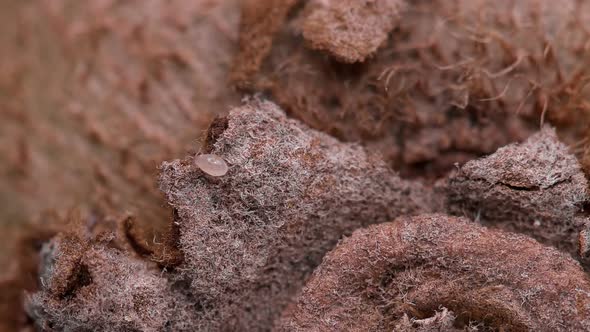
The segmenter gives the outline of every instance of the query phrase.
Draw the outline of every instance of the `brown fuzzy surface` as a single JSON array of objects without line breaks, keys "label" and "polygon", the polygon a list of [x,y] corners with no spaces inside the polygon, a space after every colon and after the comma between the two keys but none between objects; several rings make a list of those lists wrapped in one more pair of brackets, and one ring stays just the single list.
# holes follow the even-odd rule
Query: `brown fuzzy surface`
[{"label": "brown fuzzy surface", "polygon": [[[487,230],[473,221],[440,215],[412,218],[407,216],[444,210],[443,195],[465,201],[492,185],[465,190],[455,176],[446,184],[457,191],[436,191],[417,182],[400,179],[379,157],[368,154],[359,144],[343,143],[289,118],[272,102],[252,99],[211,124],[203,150],[222,157],[230,167],[227,175],[212,178],[194,166],[193,156],[161,165],[160,186],[174,211],[170,234],[163,246],[145,246],[131,216],[122,217],[111,228],[119,232],[62,232],[42,247],[38,289],[27,302],[28,314],[38,327],[51,331],[79,329],[169,331],[269,331],[273,325],[280,330],[345,330],[446,331],[501,328],[518,331],[530,329],[576,331],[590,327],[585,319],[588,308],[585,290],[590,286],[578,263],[565,254],[542,246],[526,236]],[[567,213],[576,213],[586,190],[586,181],[574,159],[548,127],[521,145],[507,146],[488,158],[467,163],[462,171],[481,172],[498,183],[506,182],[515,188],[533,186],[548,190],[562,183],[570,185],[556,193],[548,191],[551,200],[537,207],[541,215],[568,222]],[[343,274],[341,287],[351,286],[354,291],[329,288],[335,285],[320,278],[326,272]],[[325,257],[341,238],[357,229],[400,217],[396,222],[358,231]],[[311,275],[310,285],[319,280],[314,292],[324,292],[316,302],[308,302],[309,287],[300,290]],[[305,314],[294,312],[293,299],[299,297],[297,306],[323,304],[321,311],[312,306]],[[525,215],[522,205],[512,210],[495,206],[493,211],[512,211]],[[469,167],[473,163],[490,163],[491,167]],[[531,229],[515,228],[519,232],[536,235]],[[289,316],[275,326],[282,311]],[[96,225],[96,221],[86,219],[85,225]],[[354,293],[366,286],[361,295]]]},{"label": "brown fuzzy surface", "polygon": [[[326,256],[298,297],[297,302],[286,311],[277,331],[455,331],[477,327],[481,330],[514,331],[587,331],[590,327],[590,281],[577,262],[552,248],[546,247],[525,236],[490,230],[464,219],[435,215],[404,217],[392,223],[381,224],[357,231]],[[423,328],[426,323],[440,329]],[[408,327],[408,316],[413,323]]]},{"label": "brown fuzzy surface", "polygon": [[1,0],[0,83],[0,227],[10,227],[31,220],[49,208],[60,211],[75,207],[91,211],[131,211],[146,226],[154,228],[165,223],[169,216],[157,187],[157,167],[162,161],[181,156],[194,147],[199,133],[204,130],[215,115],[223,112],[234,101],[239,100],[227,85],[227,76],[236,42],[239,14],[238,2],[231,0],[157,0],[138,3],[106,0],[52,0],[30,1]]},{"label": "brown fuzzy surface", "polygon": [[188,330],[187,324],[190,320],[192,313],[192,304],[185,299],[181,292],[175,292],[153,262],[138,259],[112,246],[113,236],[104,235],[100,238],[92,240],[70,233],[61,233],[45,244],[41,250],[40,289],[27,300],[27,310],[37,327],[44,331],[143,331]]},{"label": "brown fuzzy surface", "polygon": [[2,265],[3,269],[0,279],[0,331],[4,332],[19,331],[29,331],[26,327],[30,327],[30,320],[23,307],[26,292],[35,290],[38,283],[38,253],[43,243],[49,240],[57,233],[57,229],[53,229],[46,222],[42,227],[35,227],[21,226],[18,231],[3,232],[1,236],[5,237],[12,247],[10,251],[12,259],[7,263]]},{"label": "brown fuzzy surface", "polygon": [[396,27],[400,20],[401,13],[406,3],[402,0],[312,0],[307,2],[305,10],[308,14],[303,18],[302,27],[303,37],[309,44],[311,48],[324,51],[340,61],[348,63],[362,62],[371,55],[386,41],[389,33]]},{"label": "brown fuzzy surface", "polygon": [[220,315],[200,328],[205,330],[216,329],[214,324],[222,323],[226,330],[261,330],[269,326],[328,250],[333,247],[341,236],[365,225],[387,221],[398,216],[440,209],[440,204],[428,189],[416,183],[400,180],[379,158],[369,155],[358,145],[341,143],[333,138],[310,129],[296,121],[287,118],[277,106],[269,102],[255,101],[231,111],[227,118],[227,128],[217,136],[210,152],[223,158],[231,168],[226,176],[213,178],[194,168],[191,158],[164,163],[160,180],[162,190],[179,217],[179,249],[184,253],[183,274],[191,283],[191,289]]},{"label": "brown fuzzy surface", "polygon": [[[251,331],[267,331],[325,254],[335,245],[340,237],[369,224],[387,221],[401,215],[412,215],[440,210],[443,202],[430,189],[415,182],[402,180],[377,157],[368,155],[358,144],[342,143],[286,117],[278,107],[270,102],[255,100],[233,110],[210,128],[208,151],[221,157],[231,166],[226,176],[212,178],[193,166],[193,157],[164,163],[161,168],[160,186],[175,211],[170,240],[151,258],[166,267],[158,274],[156,264],[140,259],[147,249],[139,245],[129,218],[122,218],[117,237],[103,236],[93,240],[63,232],[46,244],[41,252],[40,272],[41,288],[31,298],[27,309],[39,327],[52,330],[96,327],[107,332],[125,329],[150,330]],[[136,297],[150,297],[137,307],[131,305]],[[137,281],[142,287],[132,286]]]},{"label": "brown fuzzy surface", "polygon": [[528,234],[541,242],[560,248],[575,255],[578,245],[578,234],[583,228],[585,217],[582,204],[589,202],[588,182],[576,157],[569,152],[567,147],[559,141],[553,129],[545,127],[541,132],[537,133],[521,144],[507,145],[488,157],[468,162],[449,178],[444,190],[447,201],[447,210],[454,214],[467,217],[487,225],[492,225],[506,230]]},{"label": "brown fuzzy surface", "polygon": [[250,86],[250,77],[254,75],[259,71],[266,56],[270,53],[275,35],[280,31],[285,20],[290,10],[300,2],[299,0],[241,0],[241,14],[239,34],[239,51],[236,56],[239,60],[234,62],[231,75],[232,81],[237,82],[239,86],[246,88]]},{"label": "brown fuzzy surface", "polygon": [[[254,90],[266,92],[286,111],[308,124],[345,140],[360,141],[384,154],[394,167],[407,176],[437,177],[451,169],[456,161],[462,163],[479,156],[491,153],[501,146],[523,140],[539,128],[539,123],[549,121],[564,129],[560,133],[570,144],[581,138],[579,131],[585,129],[588,121],[587,88],[588,66],[586,57],[581,57],[588,44],[590,7],[588,3],[575,1],[529,0],[522,1],[454,0],[412,1],[404,11],[398,27],[391,32],[387,41],[370,60],[362,64],[343,64],[304,46],[305,18],[325,9],[294,11],[274,40],[272,49],[258,72],[248,79]],[[325,24],[326,33],[340,21],[334,19],[333,24]],[[246,59],[238,55],[235,60],[238,64]]]},{"label": "brown fuzzy surface", "polygon": [[[146,260],[146,250],[157,252],[159,245],[142,243],[133,217],[125,214],[120,216],[107,216],[87,215],[79,211],[72,211],[66,217],[54,216],[38,227],[47,234],[38,240],[28,239],[26,250],[22,252],[20,262],[29,262],[21,268],[20,276],[30,275],[32,279],[25,285],[23,279],[12,279],[14,289],[2,288],[2,293],[9,295],[17,290],[20,297],[25,297],[25,309],[15,306],[11,311],[20,314],[13,317],[14,323],[10,329],[7,324],[5,331],[189,331],[199,309],[198,303],[187,297],[184,283],[166,278],[166,269],[162,269],[155,261],[159,254],[154,254]],[[53,224],[51,233],[47,232],[47,223]]]},{"label": "brown fuzzy surface", "polygon": [[[141,2],[112,0],[0,0],[0,266],[0,331],[270,331],[283,311],[287,322],[303,319],[324,331],[339,322],[355,330],[380,329],[408,332],[514,330],[588,330],[587,282],[576,263],[564,256],[577,250],[584,267],[590,267],[589,188],[581,168],[590,169],[589,101],[590,2],[575,0],[435,0],[431,1],[375,0],[146,0]],[[311,280],[343,274],[342,285],[361,285],[352,291],[317,290],[326,311],[310,311],[301,316],[285,311],[325,256],[336,244],[359,228],[400,218],[396,223],[360,230],[330,254]],[[229,166],[228,174],[211,178],[193,164],[198,153],[218,154]],[[433,211],[470,217],[473,224],[444,215],[409,218]],[[43,211],[66,211],[75,205],[84,217]],[[241,92],[256,94],[236,108]],[[544,248],[527,236],[561,251]],[[487,231],[479,223],[503,231]],[[396,243],[385,234],[400,235]],[[31,226],[20,226],[41,215]],[[548,122],[558,129],[541,128]]]},{"label": "brown fuzzy surface", "polygon": [[[0,266],[0,280],[6,280],[6,285],[29,283],[29,274],[20,274],[15,254],[19,249],[18,238],[35,237],[40,228],[30,229],[24,225],[48,210],[60,212],[75,207],[90,213],[97,211],[114,212],[129,211],[135,215],[149,239],[161,240],[158,230],[169,220],[170,213],[157,187],[157,166],[164,160],[182,156],[193,148],[199,136],[215,115],[224,112],[231,103],[239,100],[227,85],[228,73],[237,40],[239,5],[235,0],[155,0],[137,2],[93,0],[42,0],[38,1],[0,0],[0,235]],[[23,314],[18,300],[0,305],[0,320],[0,330],[14,331]],[[9,290],[15,293],[12,299],[21,299],[24,293],[22,288]]]}]

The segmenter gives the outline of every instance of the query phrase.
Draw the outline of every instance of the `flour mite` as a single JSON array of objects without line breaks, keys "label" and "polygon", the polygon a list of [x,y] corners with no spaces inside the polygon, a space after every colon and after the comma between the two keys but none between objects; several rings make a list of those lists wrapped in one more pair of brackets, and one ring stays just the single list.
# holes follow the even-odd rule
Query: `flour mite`
[{"label": "flour mite", "polygon": [[207,174],[215,177],[219,177],[225,175],[228,170],[228,166],[226,162],[219,156],[212,154],[203,154],[194,156],[194,164],[200,169]]}]

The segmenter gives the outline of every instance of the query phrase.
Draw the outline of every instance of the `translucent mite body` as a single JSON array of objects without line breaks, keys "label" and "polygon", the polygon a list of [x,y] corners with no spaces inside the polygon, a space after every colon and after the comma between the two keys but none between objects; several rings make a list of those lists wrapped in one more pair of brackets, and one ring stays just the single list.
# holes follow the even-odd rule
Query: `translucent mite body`
[{"label": "translucent mite body", "polygon": [[194,160],[194,164],[200,169],[207,174],[213,176],[217,177],[222,176],[226,174],[228,170],[228,166],[226,162],[219,156],[212,154],[203,154],[195,156]]}]

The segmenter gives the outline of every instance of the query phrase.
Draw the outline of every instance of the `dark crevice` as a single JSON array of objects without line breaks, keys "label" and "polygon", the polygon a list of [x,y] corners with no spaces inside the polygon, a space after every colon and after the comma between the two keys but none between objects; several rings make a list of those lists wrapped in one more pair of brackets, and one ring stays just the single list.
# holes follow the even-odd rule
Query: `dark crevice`
[{"label": "dark crevice", "polygon": [[76,266],[74,271],[71,277],[67,287],[63,293],[58,297],[65,300],[73,298],[76,294],[79,289],[92,283],[92,277],[87,266],[84,264],[78,263]]},{"label": "dark crevice", "polygon": [[497,185],[505,187],[511,190],[520,191],[524,191],[531,192],[545,190],[551,190],[552,188],[564,183],[571,183],[572,179],[570,178],[556,182],[551,185],[546,187],[534,186],[518,186],[514,185],[504,182],[499,181],[491,184],[488,180],[480,178],[468,178],[464,181],[484,182],[489,183],[492,187]]},{"label": "dark crevice", "polygon": [[165,268],[171,269],[180,265],[184,260],[184,256],[182,252],[179,248],[180,246],[180,227],[181,219],[178,210],[174,207],[172,211],[173,216],[167,233],[165,237],[164,245],[163,249],[156,261],[160,267]]},{"label": "dark crevice", "polygon": [[521,191],[539,191],[541,188],[538,186],[527,187],[511,185],[503,182],[498,182],[497,184],[508,188],[512,190]]},{"label": "dark crevice", "polygon": [[135,229],[136,225],[135,225],[133,217],[127,217],[123,222],[124,231],[125,237],[127,241],[134,251],[139,255],[143,257],[147,257],[152,255],[153,251],[146,245],[142,244],[141,239],[136,234]]},{"label": "dark crevice", "polygon": [[209,127],[204,145],[204,149],[206,153],[210,153],[213,149],[214,145],[218,139],[228,127],[229,121],[227,117],[216,117],[212,122]]}]

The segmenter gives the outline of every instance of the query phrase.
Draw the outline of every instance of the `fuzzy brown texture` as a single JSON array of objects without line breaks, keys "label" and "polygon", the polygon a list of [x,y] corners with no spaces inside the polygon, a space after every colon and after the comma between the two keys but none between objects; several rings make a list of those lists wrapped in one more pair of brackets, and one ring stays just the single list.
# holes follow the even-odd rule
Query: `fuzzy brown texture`
[{"label": "fuzzy brown texture", "polygon": [[584,223],[582,228],[578,235],[578,256],[583,259],[589,259],[590,257],[590,220],[586,220]]},{"label": "fuzzy brown texture", "polygon": [[52,238],[56,233],[56,231],[46,226],[42,227],[33,227],[21,226],[21,229],[17,232],[4,233],[1,235],[12,240],[4,240],[10,242],[14,242],[10,252],[12,258],[10,262],[2,265],[3,269],[0,279],[0,332],[27,331],[30,326],[30,321],[23,308],[23,305],[26,292],[35,290],[38,283],[37,275],[38,265],[38,257],[37,253],[44,242]]},{"label": "fuzzy brown texture", "polygon": [[[254,124],[231,125],[231,118],[220,118],[211,125],[202,150],[228,156],[234,161],[251,155],[254,163],[233,164],[228,175],[216,180],[190,168],[191,159],[167,164],[162,184],[175,210],[171,219],[154,184],[155,166],[162,160],[199,152],[194,146],[195,133],[236,99],[225,80],[237,36],[238,0],[153,0],[137,2],[106,0],[56,0],[22,1],[0,0],[0,169],[0,233],[26,219],[50,207],[61,208],[77,205],[88,211],[130,209],[140,218],[120,217],[116,236],[90,240],[87,235],[63,232],[43,248],[42,279],[37,278],[35,251],[52,233],[39,233],[24,240],[24,265],[8,261],[2,251],[13,246],[9,240],[0,242],[0,264],[8,262],[6,271],[0,271],[0,331],[7,325],[16,330],[26,319],[18,304],[25,289],[34,290],[39,279],[46,283],[29,301],[29,313],[41,327],[58,330],[129,330],[268,329],[274,317],[337,239],[355,228],[403,213],[411,214],[440,209],[429,190],[397,178],[378,160],[357,146],[321,139],[308,144],[307,137],[326,137],[271,112],[264,117],[279,129],[266,134],[266,125],[237,137],[253,144],[235,148],[225,135]],[[333,29],[342,3],[357,9],[360,2],[332,2],[321,8],[313,1],[302,11],[301,1],[243,1],[240,46],[233,73],[237,86],[267,93],[292,114],[312,126],[380,152],[405,175],[432,179],[448,171],[453,165],[493,151],[510,142],[524,140],[546,120],[573,130],[560,132],[571,144],[587,122],[589,20],[589,4],[583,1],[518,0],[458,0],[412,1],[400,22],[355,10],[341,27],[358,33],[376,28],[379,36],[362,39],[368,45],[382,45],[378,50],[362,49],[372,57],[360,65],[334,61],[341,50]],[[422,317],[403,316],[395,328],[425,331],[445,328],[463,314],[438,306]],[[150,227],[172,219],[167,236],[154,236]],[[309,49],[314,37],[331,44],[322,53]],[[580,233],[580,253],[587,256],[587,231]],[[157,298],[131,306],[129,302],[145,295]],[[587,142],[580,141],[575,152],[589,151]],[[291,142],[309,147],[309,151],[292,149]],[[199,189],[200,197],[182,190]],[[389,33],[389,39],[380,44],[375,41]],[[327,160],[327,167],[317,167],[317,162]],[[550,242],[561,235],[549,234]]]},{"label": "fuzzy brown texture", "polygon": [[197,134],[205,129],[214,116],[239,99],[227,86],[227,76],[236,45],[239,14],[238,2],[233,0],[154,0],[135,2],[104,0],[50,0],[28,1],[0,0],[0,133],[0,230],[32,219],[47,209],[64,210],[77,207],[90,211],[131,211],[144,227],[157,228],[170,218],[157,187],[157,167],[162,161],[182,156],[194,147]]},{"label": "fuzzy brown texture", "polygon": [[188,330],[186,324],[191,314],[187,310],[192,306],[181,294],[172,292],[167,280],[161,277],[159,269],[153,263],[135,258],[118,249],[109,246],[110,238],[107,237],[95,242],[86,241],[75,234],[62,233],[44,245],[41,252],[40,291],[28,298],[27,311],[38,327],[44,331],[141,331]]},{"label": "fuzzy brown texture", "polygon": [[[135,215],[147,238],[162,241],[158,231],[169,220],[170,214],[157,187],[157,166],[164,160],[182,156],[194,147],[197,134],[205,129],[212,118],[238,99],[227,85],[227,77],[237,39],[239,3],[233,0],[154,0],[134,2],[103,0],[50,0],[28,1],[0,0],[0,237],[0,267],[0,278],[7,285],[21,285],[18,289],[11,288],[15,300],[22,297],[23,282],[29,284],[29,273],[21,273],[14,252],[19,250],[18,238],[37,236],[23,225],[48,209],[61,211],[76,207],[88,211],[130,211]],[[0,317],[11,317],[6,320],[0,318],[0,330],[16,330],[12,319],[22,321],[19,301],[7,300],[7,304],[0,303]]]},{"label": "fuzzy brown texture", "polygon": [[2,225],[2,245],[9,248],[5,251],[0,250],[0,256],[9,254],[11,259],[1,265],[0,276],[0,332],[25,331],[30,331],[31,321],[24,311],[24,300],[27,293],[34,291],[38,288],[39,251],[42,245],[61,231],[81,222],[77,212],[70,211],[64,215],[51,212],[44,213],[34,220],[26,224],[15,225],[11,228]]},{"label": "fuzzy brown texture", "polygon": [[[71,275],[77,276],[80,269],[78,264],[81,260],[81,251],[86,250],[92,238],[104,236],[105,232],[110,234],[110,246],[121,251],[127,251],[129,256],[138,257],[143,256],[146,250],[152,250],[141,236],[132,221],[134,217],[127,215],[115,218],[92,214],[85,214],[78,210],[72,210],[62,215],[49,212],[43,214],[34,222],[20,226],[20,230],[15,234],[11,234],[14,238],[10,240],[14,246],[10,251],[13,257],[10,264],[4,265],[3,276],[0,280],[0,331],[29,331],[32,327],[31,316],[26,314],[23,305],[26,295],[37,291],[41,288],[51,287],[53,295],[58,297],[70,293],[71,285],[77,282]],[[43,283],[40,278],[39,268],[54,264],[42,260],[39,253],[47,241],[60,241],[68,244],[60,249],[59,264],[59,276],[53,274],[51,278],[52,286]],[[89,301],[96,301],[95,297],[90,297]]]},{"label": "fuzzy brown texture", "polygon": [[[27,316],[37,330],[52,331],[189,331],[199,304],[188,297],[183,284],[164,277],[166,273],[153,260],[145,259],[148,251],[154,251],[155,244],[140,243],[133,217],[128,215],[116,217],[110,216],[85,215],[78,210],[63,217],[55,216],[53,233],[27,252],[31,275],[34,279],[28,286],[25,293],[20,284],[18,287],[22,295],[27,294],[26,303]],[[31,325],[22,323],[11,330],[17,331]]]},{"label": "fuzzy brown texture", "polygon": [[218,316],[197,326],[204,330],[216,330],[218,325],[228,330],[245,331],[263,330],[268,327],[328,250],[334,246],[340,237],[366,225],[390,220],[396,216],[436,210],[440,206],[429,190],[416,183],[402,181],[378,157],[369,155],[358,145],[342,143],[333,138],[310,129],[296,121],[287,118],[277,106],[269,102],[255,100],[231,111],[227,118],[227,128],[217,136],[210,152],[224,159],[231,168],[226,176],[211,178],[193,166],[192,158],[165,163],[161,169],[161,188],[179,217],[179,249],[184,253],[184,263],[178,268],[191,283],[191,288]]},{"label": "fuzzy brown texture", "polygon": [[490,156],[469,162],[460,168],[449,180],[445,188],[447,199],[447,207],[450,212],[459,215],[465,215],[486,225],[491,225],[511,231],[521,232],[532,236],[541,242],[560,248],[575,254],[578,247],[578,235],[584,226],[585,216],[583,204],[589,201],[588,182],[576,157],[569,152],[567,147],[559,141],[554,130],[547,127],[523,143],[510,145],[502,148]]},{"label": "fuzzy brown texture", "polygon": [[240,31],[239,44],[239,51],[236,56],[240,60],[234,62],[231,74],[232,81],[237,82],[239,87],[246,88],[251,86],[250,78],[259,71],[264,60],[271,50],[274,38],[278,31],[280,31],[285,20],[291,9],[298,4],[301,0],[241,0],[241,7]]},{"label": "fuzzy brown texture", "polygon": [[308,14],[303,19],[302,28],[303,36],[312,48],[324,51],[340,61],[347,63],[363,62],[377,50],[387,39],[389,33],[398,25],[405,2],[401,0],[309,0],[305,9]]},{"label": "fuzzy brown texture", "polygon": [[[326,256],[300,294],[295,305],[286,310],[277,331],[397,331],[396,327],[406,327],[406,331],[432,331],[421,326],[426,319],[441,331],[467,330],[479,324],[479,330],[512,331],[588,331],[590,327],[590,281],[576,261],[555,249],[544,246],[525,236],[487,229],[468,220],[440,215],[427,215],[413,218],[403,217],[394,222],[374,226],[357,231]],[[408,316],[414,320],[411,330],[407,328]]]},{"label": "fuzzy brown texture", "polygon": [[[590,3],[576,0],[555,1],[551,0],[436,0],[432,1],[411,1],[404,12],[399,24],[383,47],[366,63],[348,65],[336,62],[331,58],[307,49],[301,37],[306,15],[313,15],[304,11],[295,11],[274,40],[272,49],[258,73],[249,78],[256,90],[266,92],[289,113],[301,119],[308,124],[345,140],[362,141],[371,148],[382,152],[395,168],[409,176],[436,177],[451,169],[456,161],[462,163],[479,156],[488,154],[509,143],[523,140],[539,128],[540,123],[549,121],[564,129],[559,133],[571,143],[578,141],[590,118],[587,101],[589,95],[587,79],[590,75],[588,57],[584,56],[590,42]],[[246,60],[239,56],[234,59],[238,63]]]},{"label": "fuzzy brown texture", "polygon": [[[209,130],[206,150],[225,159],[231,169],[223,177],[210,177],[193,165],[193,157],[164,163],[161,168],[160,185],[175,212],[169,239],[160,250],[142,245],[131,217],[123,217],[111,227],[119,232],[93,231],[90,237],[88,232],[62,232],[42,247],[39,274],[40,288],[28,301],[28,313],[39,327],[50,330],[91,330],[114,331],[127,330],[154,331],[268,331],[283,309],[321,260],[324,254],[336,244],[340,237],[369,224],[390,220],[400,215],[411,215],[441,209],[442,205],[430,189],[416,183],[402,180],[377,157],[368,155],[360,145],[342,143],[331,137],[313,130],[287,117],[277,106],[269,102],[254,100],[231,111],[228,116],[213,123]],[[140,258],[148,254],[156,263]],[[157,263],[165,268],[159,271]]]}]

